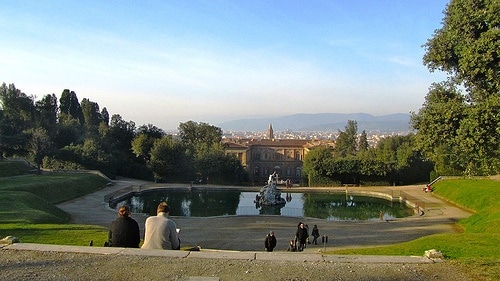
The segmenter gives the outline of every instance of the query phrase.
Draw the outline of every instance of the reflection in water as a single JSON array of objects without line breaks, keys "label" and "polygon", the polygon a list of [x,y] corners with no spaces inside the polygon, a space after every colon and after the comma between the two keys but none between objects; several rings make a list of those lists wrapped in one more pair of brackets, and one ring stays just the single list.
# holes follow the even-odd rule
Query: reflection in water
[{"label": "reflection in water", "polygon": [[383,214],[383,218],[388,219],[405,217],[413,214],[413,210],[407,207],[404,203],[393,202],[383,199],[371,197],[357,196],[348,196],[340,194],[311,193],[309,194],[304,194],[304,216],[310,217],[321,218],[331,220],[363,220],[380,219],[381,211]]},{"label": "reflection in water", "polygon": [[413,215],[413,210],[400,203],[377,198],[361,196],[348,196],[344,193],[293,193],[293,201],[291,193],[286,193],[286,205],[260,206],[255,203],[255,192],[242,192],[235,190],[195,190],[191,191],[182,189],[157,189],[155,190],[145,191],[138,195],[130,197],[117,204],[116,208],[125,204],[130,206],[132,212],[156,215],[156,208],[159,203],[165,201],[170,205],[172,216],[203,217],[231,215],[276,215],[298,217],[311,217],[332,220],[372,220],[379,219],[382,211],[384,219],[398,218]]}]

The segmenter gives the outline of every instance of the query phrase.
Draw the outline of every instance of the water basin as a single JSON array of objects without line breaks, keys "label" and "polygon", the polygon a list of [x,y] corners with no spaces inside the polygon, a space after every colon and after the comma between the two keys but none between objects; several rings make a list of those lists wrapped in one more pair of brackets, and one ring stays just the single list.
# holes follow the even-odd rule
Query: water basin
[{"label": "water basin", "polygon": [[171,208],[170,216],[201,217],[240,215],[273,215],[295,217],[309,217],[330,220],[376,220],[383,219],[388,220],[413,215],[413,209],[407,207],[404,203],[394,202],[384,199],[366,196],[350,195],[343,193],[320,193],[316,192],[306,193],[282,193],[282,197],[287,201],[286,205],[268,206],[260,206],[254,202],[257,192],[244,192],[236,190],[213,190],[201,189],[197,190],[179,189],[154,189],[132,194],[112,206],[116,208],[122,205],[129,205],[133,213],[143,213],[155,216],[157,204],[165,200]]}]

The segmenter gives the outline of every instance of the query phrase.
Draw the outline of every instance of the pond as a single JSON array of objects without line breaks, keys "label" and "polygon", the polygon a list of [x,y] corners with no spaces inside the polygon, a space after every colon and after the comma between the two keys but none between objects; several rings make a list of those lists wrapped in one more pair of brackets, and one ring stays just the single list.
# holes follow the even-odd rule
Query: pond
[{"label": "pond", "polygon": [[170,216],[203,217],[234,215],[276,215],[294,217],[309,217],[330,220],[379,220],[382,211],[384,219],[388,220],[413,215],[413,209],[409,208],[403,203],[372,197],[362,196],[348,196],[344,193],[282,193],[282,197],[286,199],[287,204],[276,206],[260,206],[254,202],[257,192],[244,192],[236,190],[210,190],[204,189],[191,191],[184,189],[154,189],[141,192],[131,196],[115,204],[116,209],[123,205],[129,205],[133,213],[143,213],[156,216],[156,209],[159,203],[163,201],[167,202],[171,209]]}]

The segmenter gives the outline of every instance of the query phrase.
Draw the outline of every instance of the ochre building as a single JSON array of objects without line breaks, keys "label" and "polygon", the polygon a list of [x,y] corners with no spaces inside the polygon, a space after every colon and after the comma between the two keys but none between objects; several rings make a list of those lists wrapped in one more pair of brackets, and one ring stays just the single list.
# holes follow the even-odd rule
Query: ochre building
[{"label": "ochre building", "polygon": [[287,179],[296,184],[300,182],[304,157],[311,148],[326,144],[322,141],[287,139],[275,139],[271,124],[267,133],[267,138],[257,139],[225,139],[224,142],[226,146],[226,153],[236,156],[250,175],[251,180],[255,183],[265,184],[272,173],[275,172],[278,174],[278,183],[285,183]]}]

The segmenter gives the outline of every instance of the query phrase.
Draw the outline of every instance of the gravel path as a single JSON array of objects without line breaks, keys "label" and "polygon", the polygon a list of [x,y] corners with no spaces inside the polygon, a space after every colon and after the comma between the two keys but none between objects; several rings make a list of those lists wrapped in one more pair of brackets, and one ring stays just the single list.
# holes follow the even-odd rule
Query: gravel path
[{"label": "gravel path", "polygon": [[[0,250],[0,280],[104,280],[109,281],[116,280],[260,280],[310,280],[314,281],[329,280],[409,280],[413,281],[426,280],[481,280],[480,278],[469,276],[463,269],[448,262],[429,264],[348,263],[322,262],[240,260],[182,258],[151,257],[128,255],[110,255],[31,251]],[[204,277],[198,279],[194,277]]]}]

